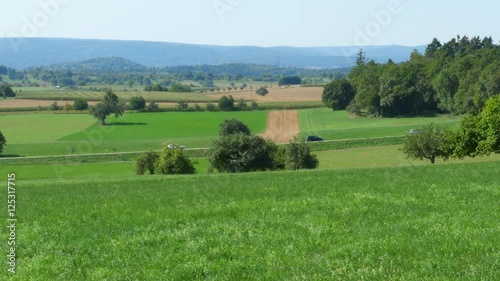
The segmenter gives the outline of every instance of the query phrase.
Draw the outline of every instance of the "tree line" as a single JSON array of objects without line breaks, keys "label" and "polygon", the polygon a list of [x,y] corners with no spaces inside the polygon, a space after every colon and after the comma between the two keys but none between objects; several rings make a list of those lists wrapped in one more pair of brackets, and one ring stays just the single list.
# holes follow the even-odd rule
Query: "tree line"
[{"label": "tree line", "polygon": [[480,38],[476,37],[471,38],[458,36],[443,44],[438,39],[434,39],[426,48],[425,54],[421,54],[415,50],[408,61],[397,64],[390,60],[384,64],[378,64],[371,60],[367,60],[362,49],[357,56],[356,65],[349,74],[347,78],[334,81],[325,88],[323,100],[327,105],[334,109],[346,109],[350,112],[358,115],[390,117],[399,116],[412,116],[439,113],[450,113],[454,114],[477,113],[482,109],[489,98],[500,94],[500,45],[495,44],[491,37]]}]

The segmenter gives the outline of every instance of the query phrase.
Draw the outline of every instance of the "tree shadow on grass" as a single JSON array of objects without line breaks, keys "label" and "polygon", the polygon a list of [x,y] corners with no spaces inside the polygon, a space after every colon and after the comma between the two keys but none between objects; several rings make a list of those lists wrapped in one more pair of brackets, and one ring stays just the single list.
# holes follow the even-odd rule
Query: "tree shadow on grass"
[{"label": "tree shadow on grass", "polygon": [[19,158],[24,156],[17,154],[0,154],[0,158]]},{"label": "tree shadow on grass", "polygon": [[149,125],[146,123],[140,123],[124,122],[113,122],[115,123],[110,123],[106,125],[109,126],[142,126]]}]

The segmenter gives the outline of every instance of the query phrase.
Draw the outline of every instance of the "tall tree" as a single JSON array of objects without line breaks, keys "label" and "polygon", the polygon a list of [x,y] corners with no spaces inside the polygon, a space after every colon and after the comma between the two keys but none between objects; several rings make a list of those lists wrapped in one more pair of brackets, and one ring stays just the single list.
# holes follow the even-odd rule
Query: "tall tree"
[{"label": "tall tree", "polygon": [[355,93],[354,89],[351,84],[347,79],[343,78],[341,79],[335,80],[331,82],[325,86],[323,91],[322,100],[326,105],[334,110],[345,110],[349,103],[354,99]]},{"label": "tall tree", "polygon": [[106,118],[113,113],[117,117],[122,115],[124,111],[124,107],[125,107],[124,103],[120,102],[117,96],[113,92],[112,90],[106,90],[106,94],[100,103],[99,103],[94,106],[90,107],[89,113],[97,119],[99,120],[101,125],[105,125]]}]

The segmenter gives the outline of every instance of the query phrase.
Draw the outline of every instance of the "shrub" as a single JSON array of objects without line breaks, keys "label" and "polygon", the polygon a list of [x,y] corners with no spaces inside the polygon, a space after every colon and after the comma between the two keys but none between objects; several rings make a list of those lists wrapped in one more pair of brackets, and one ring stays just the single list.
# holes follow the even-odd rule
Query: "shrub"
[{"label": "shrub", "polygon": [[1,132],[0,130],[0,154],[3,150],[4,145],[5,146],[7,142],[5,137],[4,136]]},{"label": "shrub", "polygon": [[242,122],[238,120],[233,118],[234,119],[226,119],[220,126],[219,136],[226,136],[234,134],[238,134],[240,133],[246,135],[251,135],[251,132],[247,125]]},{"label": "shrub", "polygon": [[211,104],[210,102],[206,104],[206,109],[207,111],[211,111],[212,112],[217,110],[216,106],[212,103]]},{"label": "shrub", "polygon": [[311,154],[308,146],[303,142],[291,142],[286,148],[284,155],[284,159],[285,161],[284,165],[287,170],[314,169],[318,167],[319,162],[317,159],[316,155]]},{"label": "shrub", "polygon": [[180,100],[177,104],[176,108],[178,109],[176,110],[183,111],[185,110],[188,109],[189,106],[187,102],[181,101]]},{"label": "shrub", "polygon": [[261,96],[266,96],[269,92],[265,87],[261,87],[256,91],[256,95],[257,94]]},{"label": "shrub", "polygon": [[146,105],[146,103],[145,99],[141,96],[135,96],[130,99],[129,104],[130,109],[133,110],[141,111],[141,110],[145,109]]},{"label": "shrub", "polygon": [[220,110],[225,111],[232,111],[235,109],[234,104],[234,99],[230,94],[229,97],[225,96],[222,96],[218,102],[218,106]]},{"label": "shrub", "polygon": [[236,173],[256,171],[274,170],[274,161],[273,157],[276,152],[277,148],[273,142],[264,140],[262,137],[256,136],[251,136],[241,133],[224,136],[212,143],[209,153],[210,171],[216,170],[221,173]]},{"label": "shrub", "polygon": [[183,149],[179,146],[175,145],[171,148],[165,147],[156,163],[155,170],[158,174],[170,175],[173,174],[193,174],[197,171],[194,166],[194,162],[190,160],[188,156],[184,154]]},{"label": "shrub", "polygon": [[159,153],[153,152],[154,151],[149,151],[139,156],[135,163],[135,169],[137,174],[140,175],[145,175],[143,174],[148,170],[150,174],[154,174],[155,170],[155,165],[159,158]]},{"label": "shrub", "polygon": [[156,103],[155,101],[150,101],[149,105],[148,105],[146,110],[149,112],[157,112],[159,111],[159,107]]}]

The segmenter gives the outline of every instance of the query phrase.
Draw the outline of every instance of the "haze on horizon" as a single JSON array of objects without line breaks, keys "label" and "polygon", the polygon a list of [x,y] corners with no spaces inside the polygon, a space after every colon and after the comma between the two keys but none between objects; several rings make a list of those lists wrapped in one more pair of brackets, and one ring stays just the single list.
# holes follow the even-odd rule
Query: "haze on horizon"
[{"label": "haze on horizon", "polygon": [[0,0],[0,6],[4,12],[0,20],[0,27],[6,37],[42,37],[152,41],[185,43],[209,45],[289,46],[305,47],[320,46],[404,45],[409,46],[426,45],[435,37],[442,41],[447,41],[458,35],[477,36],[492,36],[496,43],[500,38],[499,22],[497,14],[500,9],[500,2],[484,0],[461,2],[446,0],[437,2],[428,0],[417,1],[405,0],[346,1],[308,0],[202,0],[165,1],[149,0],[140,1],[52,0],[36,0],[14,1]]}]

